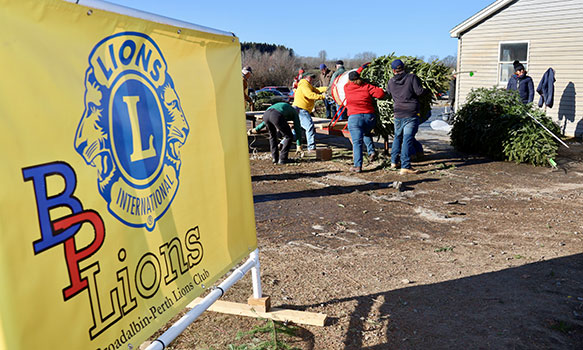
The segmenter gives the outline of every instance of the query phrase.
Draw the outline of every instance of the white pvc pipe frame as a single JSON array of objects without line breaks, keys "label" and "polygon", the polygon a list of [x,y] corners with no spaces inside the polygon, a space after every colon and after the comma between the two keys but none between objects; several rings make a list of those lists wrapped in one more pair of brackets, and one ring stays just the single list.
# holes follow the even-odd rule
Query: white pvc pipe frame
[{"label": "white pvc pipe frame", "polygon": [[166,24],[181,28],[186,28],[209,33],[235,37],[234,33],[211,28],[190,23],[142,11],[104,1],[98,0],[62,0],[64,1],[90,7],[95,9],[107,11],[129,16],[163,24]]},{"label": "white pvc pipe frame", "polygon": [[179,320],[175,323],[159,337],[150,344],[145,350],[163,350],[191,324],[232,286],[238,281],[251,269],[252,271],[253,293],[253,298],[261,298],[262,294],[260,276],[260,268],[258,248],[250,254],[248,260],[238,268],[226,279],[217,287],[212,290],[200,303],[193,308]]}]

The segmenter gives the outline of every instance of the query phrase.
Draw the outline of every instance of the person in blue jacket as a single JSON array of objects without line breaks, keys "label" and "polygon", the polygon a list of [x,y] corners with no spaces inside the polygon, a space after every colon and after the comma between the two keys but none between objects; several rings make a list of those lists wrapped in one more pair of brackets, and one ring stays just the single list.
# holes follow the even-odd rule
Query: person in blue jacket
[{"label": "person in blue jacket", "polygon": [[514,68],[515,74],[511,76],[508,82],[507,86],[507,90],[517,90],[520,96],[523,103],[529,103],[533,102],[534,96],[534,86],[532,78],[528,76],[526,71],[523,65],[518,61],[514,61]]}]

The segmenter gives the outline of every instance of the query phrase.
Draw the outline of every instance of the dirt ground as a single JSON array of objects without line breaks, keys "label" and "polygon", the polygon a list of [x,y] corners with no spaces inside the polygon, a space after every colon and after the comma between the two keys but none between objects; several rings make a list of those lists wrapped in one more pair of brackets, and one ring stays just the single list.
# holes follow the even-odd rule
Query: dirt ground
[{"label": "dirt ground", "polygon": [[[443,133],[422,129],[418,135],[428,154],[424,160],[413,164],[423,173],[403,176],[383,166],[383,159],[371,164],[365,160],[364,173],[349,173],[352,153],[347,139],[318,135],[319,146],[333,146],[334,155],[331,161],[316,161],[313,156],[304,158],[297,164],[273,165],[270,160],[266,134],[249,138],[252,179],[264,293],[271,296],[273,306],[328,314],[326,327],[299,326],[295,336],[283,338],[290,346],[305,349],[583,349],[583,144],[574,143],[569,151],[562,150],[558,169],[534,167],[490,160],[456,153]],[[229,345],[253,343],[253,336],[237,340],[236,333],[266,324],[263,320],[205,312],[188,330],[171,345],[169,349],[229,349]],[[250,276],[246,277],[225,295],[224,300],[245,302],[252,290]],[[404,187],[399,192],[392,184],[401,181]]]}]

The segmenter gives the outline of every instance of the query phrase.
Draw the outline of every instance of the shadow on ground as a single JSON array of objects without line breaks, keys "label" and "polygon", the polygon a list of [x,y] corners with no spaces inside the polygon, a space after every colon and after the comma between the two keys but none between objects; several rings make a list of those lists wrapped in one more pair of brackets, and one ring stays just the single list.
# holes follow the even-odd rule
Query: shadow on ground
[{"label": "shadow on ground", "polygon": [[328,175],[342,172],[338,170],[333,171],[328,171],[309,173],[291,173],[271,174],[252,176],[252,181],[276,181],[289,180],[293,180],[301,178],[315,178],[324,177]]},{"label": "shadow on ground", "polygon": [[[286,200],[302,198],[316,197],[320,197],[345,194],[356,191],[365,192],[394,187],[394,182],[379,183],[377,182],[371,182],[365,184],[344,186],[334,185],[319,189],[284,192],[279,193],[254,195],[254,203],[261,203],[271,201]],[[403,190],[412,190],[410,186],[424,182],[430,182],[441,181],[438,179],[431,179],[424,179],[416,181],[404,182],[403,185]]]},{"label": "shadow on ground", "polygon": [[[302,306],[282,305],[283,308],[302,309],[356,301],[357,305],[351,315],[348,330],[344,341],[345,349],[457,349],[461,348],[484,349],[583,349],[583,253],[570,256],[526,265],[514,268],[433,284],[409,287],[380,293],[330,300]],[[366,332],[377,331],[379,327],[386,327],[386,343],[368,347],[365,340]],[[469,344],[464,339],[466,335],[482,340],[476,344]],[[374,309],[380,316],[372,320],[368,317]],[[557,309],[562,316],[557,318],[547,316],[557,314]]]}]

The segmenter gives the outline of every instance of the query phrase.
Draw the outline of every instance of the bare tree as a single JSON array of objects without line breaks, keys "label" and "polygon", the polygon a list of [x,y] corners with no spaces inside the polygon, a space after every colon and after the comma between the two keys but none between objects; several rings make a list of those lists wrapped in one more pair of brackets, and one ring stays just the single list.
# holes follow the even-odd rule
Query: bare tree
[{"label": "bare tree", "polygon": [[449,55],[442,59],[441,61],[444,65],[453,69],[456,69],[457,65],[457,56],[455,56]]},{"label": "bare tree", "polygon": [[435,55],[431,55],[426,62],[440,61],[439,60],[439,56]]},{"label": "bare tree", "polygon": [[282,86],[291,86],[292,81],[298,65],[296,57],[288,50],[279,48],[271,53],[267,52],[262,53],[256,49],[249,49],[242,52],[242,60],[243,66],[250,66],[254,70],[249,81],[250,87],[256,89],[271,85]]},{"label": "bare tree", "polygon": [[327,58],[327,54],[326,50],[321,50],[318,55],[318,56],[320,60],[320,62],[324,63],[325,62]]},{"label": "bare tree", "polygon": [[355,61],[363,61],[363,63],[369,62],[376,58],[378,56],[373,52],[363,52],[355,55],[354,58]]}]

